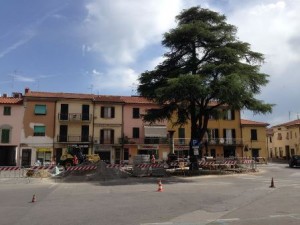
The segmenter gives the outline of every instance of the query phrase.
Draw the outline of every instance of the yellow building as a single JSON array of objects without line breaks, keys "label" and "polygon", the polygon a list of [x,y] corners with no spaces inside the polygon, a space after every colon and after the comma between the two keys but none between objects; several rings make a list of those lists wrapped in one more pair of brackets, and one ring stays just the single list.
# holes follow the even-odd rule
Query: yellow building
[{"label": "yellow building", "polygon": [[243,144],[244,144],[243,155],[245,157],[259,157],[268,158],[268,152],[266,138],[266,128],[269,124],[266,123],[253,121],[249,120],[241,119],[242,134]]},{"label": "yellow building", "polygon": [[[240,111],[235,110],[235,111],[224,108],[224,116],[218,119],[211,117],[208,122],[208,131],[203,141],[203,150],[202,154],[216,158],[243,157],[243,146],[240,119]],[[168,125],[168,130],[174,130],[174,150],[177,155],[181,157],[185,157],[189,155],[189,145],[191,134],[190,123],[180,127],[174,127],[171,120]]]},{"label": "yellow building", "polygon": [[275,158],[288,159],[293,155],[298,154],[300,154],[300,148],[299,150],[300,140],[300,120],[298,119],[296,120],[285,123],[277,125],[271,127],[270,132],[269,131],[267,142],[271,158]]}]

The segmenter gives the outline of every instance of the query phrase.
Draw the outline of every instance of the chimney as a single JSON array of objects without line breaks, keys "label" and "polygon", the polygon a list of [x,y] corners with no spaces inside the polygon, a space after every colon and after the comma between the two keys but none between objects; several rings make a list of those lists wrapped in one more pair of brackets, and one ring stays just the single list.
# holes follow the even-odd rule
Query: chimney
[{"label": "chimney", "polygon": [[25,94],[26,94],[30,92],[30,89],[29,88],[25,88]]}]

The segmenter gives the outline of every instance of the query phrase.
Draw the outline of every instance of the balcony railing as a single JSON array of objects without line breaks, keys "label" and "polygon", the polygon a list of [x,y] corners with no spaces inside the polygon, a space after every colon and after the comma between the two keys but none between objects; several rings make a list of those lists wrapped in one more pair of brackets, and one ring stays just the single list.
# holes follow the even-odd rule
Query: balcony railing
[{"label": "balcony railing", "polygon": [[86,122],[90,122],[92,118],[92,114],[72,113],[68,113],[70,114],[58,114],[58,119],[61,121],[81,122],[86,121]]},{"label": "balcony railing", "polygon": [[81,142],[90,142],[92,141],[92,137],[90,136],[72,136],[58,135],[57,138],[57,142],[78,142],[76,143]]},{"label": "balcony railing", "polygon": [[[120,144],[168,144],[170,143],[170,139],[168,138],[128,138],[124,139],[120,138],[119,141]],[[239,145],[243,144],[243,142],[241,138],[237,139],[238,138],[216,138],[212,139],[209,139],[208,141],[208,145]],[[190,139],[188,138],[174,138],[173,140],[175,145],[189,145],[190,141]]]}]

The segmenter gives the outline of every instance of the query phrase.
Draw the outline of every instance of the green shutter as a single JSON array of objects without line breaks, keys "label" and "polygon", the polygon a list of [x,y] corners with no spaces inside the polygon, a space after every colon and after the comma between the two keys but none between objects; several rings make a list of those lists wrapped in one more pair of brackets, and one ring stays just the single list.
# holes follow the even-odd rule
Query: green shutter
[{"label": "green shutter", "polygon": [[34,136],[45,136],[45,126],[34,126]]},{"label": "green shutter", "polygon": [[2,129],[1,136],[1,143],[9,143],[9,136],[10,130],[8,129]]},{"label": "green shutter", "polygon": [[46,105],[35,105],[35,114],[40,115],[45,115],[46,113]]}]

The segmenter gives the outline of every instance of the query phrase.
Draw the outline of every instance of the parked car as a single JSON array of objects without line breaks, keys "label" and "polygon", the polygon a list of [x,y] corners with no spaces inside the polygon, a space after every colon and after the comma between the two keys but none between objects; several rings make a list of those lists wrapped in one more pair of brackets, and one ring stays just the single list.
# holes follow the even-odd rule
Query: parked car
[{"label": "parked car", "polygon": [[289,161],[289,167],[291,167],[291,168],[295,166],[300,166],[300,155],[293,155]]}]

